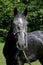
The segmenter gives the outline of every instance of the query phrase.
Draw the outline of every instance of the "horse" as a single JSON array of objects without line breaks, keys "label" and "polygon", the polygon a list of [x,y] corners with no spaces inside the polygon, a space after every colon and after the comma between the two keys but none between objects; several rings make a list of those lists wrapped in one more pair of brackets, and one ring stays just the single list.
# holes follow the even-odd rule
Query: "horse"
[{"label": "horse", "polygon": [[[15,8],[14,11],[14,19],[11,25],[10,29],[6,38],[6,40],[3,50],[3,54],[6,59],[6,64],[9,65],[24,65],[24,63],[26,63],[31,62],[29,63],[36,61],[38,59],[42,65],[43,65],[43,31],[39,30],[28,33],[27,34],[26,29],[28,22],[26,19],[27,11],[28,13],[27,7],[22,14],[17,11],[17,8]],[[31,64],[30,63],[30,65],[31,65]]]},{"label": "horse", "polygon": [[[21,45],[21,47],[20,48],[22,48],[24,46],[25,47],[25,39],[24,38],[25,38],[26,34],[25,34],[26,29],[25,28],[27,23],[27,20],[25,19],[25,17],[27,13],[27,9],[25,9],[24,13],[21,14],[20,12],[18,13],[18,12],[16,8],[14,9],[14,19],[11,25],[9,32],[8,33],[7,37],[6,38],[5,44],[3,49],[3,54],[6,59],[6,63],[7,65],[20,65],[20,62],[21,62],[22,65],[22,62],[24,60],[20,61],[19,56],[18,55],[22,56],[20,55],[22,53],[21,50],[18,49],[19,46]],[[17,42],[19,40],[19,44]],[[20,41],[20,40],[22,40]],[[19,44],[21,44],[19,45]],[[20,51],[20,53],[19,52]],[[24,43],[24,44],[23,44]],[[18,58],[17,57],[18,57]],[[18,60],[19,60],[19,61]]]}]

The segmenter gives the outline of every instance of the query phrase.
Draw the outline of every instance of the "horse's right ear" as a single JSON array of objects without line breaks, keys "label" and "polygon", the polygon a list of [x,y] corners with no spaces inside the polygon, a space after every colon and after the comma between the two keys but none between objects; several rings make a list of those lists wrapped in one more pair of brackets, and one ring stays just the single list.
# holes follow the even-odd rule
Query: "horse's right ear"
[{"label": "horse's right ear", "polygon": [[26,17],[28,11],[26,7],[23,13]]},{"label": "horse's right ear", "polygon": [[14,18],[17,13],[17,8],[15,6],[14,11]]}]

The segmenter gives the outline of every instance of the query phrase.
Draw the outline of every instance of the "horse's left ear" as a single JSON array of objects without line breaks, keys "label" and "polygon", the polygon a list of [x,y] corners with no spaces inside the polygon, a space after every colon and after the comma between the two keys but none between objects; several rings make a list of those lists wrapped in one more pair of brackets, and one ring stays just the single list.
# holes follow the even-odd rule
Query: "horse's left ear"
[{"label": "horse's left ear", "polygon": [[28,11],[26,7],[23,13],[26,17]]},{"label": "horse's left ear", "polygon": [[18,12],[16,6],[14,9],[14,18],[15,16]]}]

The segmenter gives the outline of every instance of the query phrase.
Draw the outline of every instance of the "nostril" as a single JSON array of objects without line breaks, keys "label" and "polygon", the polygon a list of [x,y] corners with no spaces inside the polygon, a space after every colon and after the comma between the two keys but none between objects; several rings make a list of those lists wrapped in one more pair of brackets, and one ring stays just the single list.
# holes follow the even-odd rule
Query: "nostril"
[{"label": "nostril", "polygon": [[26,44],[24,44],[24,48],[26,48]]},{"label": "nostril", "polygon": [[23,45],[26,46],[26,44]]},{"label": "nostril", "polygon": [[19,49],[20,47],[19,42],[18,44]]}]

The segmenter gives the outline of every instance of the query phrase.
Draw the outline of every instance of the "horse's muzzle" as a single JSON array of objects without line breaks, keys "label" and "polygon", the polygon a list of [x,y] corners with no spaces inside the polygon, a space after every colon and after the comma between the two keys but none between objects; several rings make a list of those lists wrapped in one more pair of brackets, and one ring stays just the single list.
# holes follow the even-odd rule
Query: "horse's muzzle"
[{"label": "horse's muzzle", "polygon": [[19,50],[24,50],[26,48],[26,44],[22,45],[23,44],[20,45],[17,41],[17,44],[16,45]]}]

